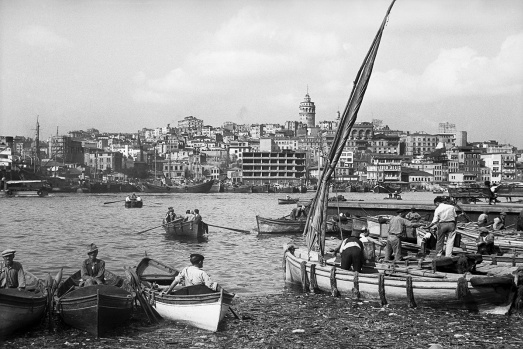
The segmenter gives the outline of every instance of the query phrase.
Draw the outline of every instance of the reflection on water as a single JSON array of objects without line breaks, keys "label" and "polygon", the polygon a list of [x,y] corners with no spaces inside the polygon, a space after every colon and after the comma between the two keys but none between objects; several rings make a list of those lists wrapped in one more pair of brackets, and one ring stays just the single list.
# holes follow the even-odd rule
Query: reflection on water
[{"label": "reflection on water", "polygon": [[[281,291],[284,287],[282,271],[283,244],[290,242],[303,247],[303,237],[299,235],[258,235],[255,231],[257,214],[267,217],[279,217],[289,214],[294,205],[278,205],[277,199],[284,194],[250,194],[215,193],[211,194],[143,194],[144,208],[124,209],[124,194],[55,194],[42,198],[0,198],[0,249],[13,248],[17,250],[16,260],[20,261],[26,269],[43,278],[48,271],[53,276],[63,267],[65,276],[79,269],[82,262],[87,256],[87,246],[93,242],[99,246],[99,257],[105,260],[107,269],[123,276],[123,266],[136,266],[146,252],[149,257],[158,259],[176,268],[180,268],[189,264],[189,254],[197,252],[205,256],[204,267],[214,279],[232,292],[248,294]],[[161,227],[139,234],[138,232],[160,225],[169,206],[173,206],[176,213],[181,214],[188,209],[199,209],[204,221],[216,225],[249,231],[244,233],[209,226],[208,238],[198,240],[186,239],[180,240],[167,235]],[[384,194],[352,193],[342,193],[347,198],[381,199]],[[292,195],[304,200],[313,197],[314,192]],[[407,193],[421,199],[427,198],[427,193]],[[102,203],[120,199],[120,203],[106,204]],[[411,196],[408,200],[417,200]]]}]

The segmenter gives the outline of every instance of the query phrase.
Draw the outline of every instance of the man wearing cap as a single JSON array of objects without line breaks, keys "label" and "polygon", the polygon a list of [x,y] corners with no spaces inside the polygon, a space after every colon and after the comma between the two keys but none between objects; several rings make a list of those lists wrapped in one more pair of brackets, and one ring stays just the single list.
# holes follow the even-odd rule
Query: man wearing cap
[{"label": "man wearing cap", "polygon": [[362,243],[359,238],[360,234],[360,230],[353,230],[350,237],[343,240],[337,248],[333,251],[335,256],[338,252],[341,253],[341,268],[345,270],[350,270],[352,265],[354,271],[361,272],[364,261],[364,247]]},{"label": "man wearing cap", "polygon": [[505,213],[504,211],[499,214],[499,217],[496,217],[494,220],[493,226],[493,230],[500,231],[498,230],[503,230],[506,228],[505,225],[506,211]]},{"label": "man wearing cap", "polygon": [[445,257],[451,257],[453,249],[456,232],[456,223],[458,215],[454,206],[446,203],[442,197],[438,197],[433,200],[436,207],[433,220],[430,225],[426,227],[430,229],[433,226],[437,224],[437,237],[436,250],[437,256],[441,256],[443,253],[443,246],[445,243],[445,236],[446,238],[446,242]]},{"label": "man wearing cap", "polygon": [[103,260],[97,259],[98,251],[98,247],[93,243],[91,243],[87,253],[88,255],[88,259],[84,260],[81,270],[81,276],[82,280],[79,286],[90,286],[98,284],[104,284],[105,280],[104,276],[105,272],[105,263]]},{"label": "man wearing cap", "polygon": [[169,207],[165,219],[166,223],[168,223],[174,221],[176,217],[176,215],[174,211],[173,207]]},{"label": "man wearing cap", "polygon": [[176,285],[181,284],[185,286],[204,285],[213,290],[214,291],[219,291],[221,288],[217,283],[212,281],[209,275],[202,269],[203,267],[204,256],[200,254],[190,254],[190,261],[192,265],[184,268],[181,271],[175,278],[169,287],[161,293],[165,293],[169,294],[173,290]]},{"label": "man wearing cap", "polygon": [[0,288],[18,288],[18,290],[22,290],[26,288],[25,275],[21,263],[13,261],[16,251],[12,249],[7,249],[2,252],[3,261],[0,264]]},{"label": "man wearing cap", "polygon": [[480,227],[479,230],[479,235],[476,241],[477,249],[477,253],[480,254],[487,254],[489,255],[494,253],[494,234],[487,229],[486,227]]},{"label": "man wearing cap", "polygon": [[403,218],[403,210],[398,210],[397,215],[393,217],[389,220],[389,224],[388,235],[386,244],[384,252],[386,261],[392,260],[392,254],[394,254],[394,261],[401,261],[402,255],[401,243],[400,236],[404,235],[404,228],[409,227],[415,228],[421,226],[421,223],[415,223]]}]

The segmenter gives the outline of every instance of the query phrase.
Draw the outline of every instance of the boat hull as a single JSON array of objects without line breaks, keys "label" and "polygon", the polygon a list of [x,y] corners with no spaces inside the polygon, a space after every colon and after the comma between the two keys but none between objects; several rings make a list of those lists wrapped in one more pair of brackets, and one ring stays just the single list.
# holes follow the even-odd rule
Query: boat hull
[{"label": "boat hull", "polygon": [[216,332],[219,324],[229,309],[230,304],[234,295],[213,292],[213,293],[194,295],[167,295],[161,296],[158,294],[155,295],[153,306],[158,313],[165,319],[185,323],[192,326],[206,330]]},{"label": "boat hull", "polygon": [[143,201],[132,200],[130,201],[126,201],[125,203],[125,207],[128,208],[142,208],[143,206]]},{"label": "boat hull", "polygon": [[122,278],[106,270],[105,273],[105,284],[82,287],[78,287],[82,273],[78,271],[66,279],[58,288],[56,292],[56,310],[65,323],[75,328],[85,331],[98,337],[104,335],[108,330],[116,327],[129,320],[132,314],[133,304],[133,298],[127,286]]},{"label": "boat hull", "polygon": [[280,234],[286,233],[291,234],[302,233],[305,227],[306,221],[302,220],[276,219],[267,218],[256,216],[258,231],[259,234],[269,234],[271,233]]},{"label": "boat hull", "polygon": [[106,331],[119,325],[130,319],[132,312],[132,297],[130,293],[116,286],[104,285],[97,285],[80,288],[71,292],[59,300],[58,311],[64,322],[73,327],[85,331],[98,337],[104,335]]},{"label": "boat hull", "polygon": [[146,192],[159,193],[209,193],[213,185],[213,181],[209,181],[199,184],[183,186],[159,186],[147,183],[142,186],[142,191]]},{"label": "boat hull", "polygon": [[297,199],[278,199],[278,204],[282,205],[285,204],[297,204],[299,200],[299,199],[295,198]]},{"label": "boat hull", "polygon": [[[419,304],[435,308],[464,309],[494,314],[507,314],[511,307],[514,294],[512,286],[500,287],[494,285],[475,286],[471,277],[467,276],[463,281],[460,274],[455,274],[451,278],[437,278],[413,276],[410,280],[412,280],[413,299]],[[297,284],[302,284],[303,277],[302,272],[302,263],[305,263],[305,282],[311,282],[311,266],[315,264],[315,277],[319,291],[331,292],[331,284],[335,283],[340,294],[345,296],[352,295],[355,284],[355,272],[336,268],[334,272],[334,280],[330,281],[333,266],[329,265],[322,266],[320,263],[306,260],[306,252],[297,250],[292,253],[287,250],[284,255],[285,277],[286,282]],[[383,276],[382,295],[392,301],[407,304],[408,300],[407,289],[408,278],[404,277]],[[357,281],[361,298],[380,298],[380,275],[376,269],[364,269],[364,273],[359,273]],[[463,297],[458,297],[458,287],[460,283],[467,286]],[[484,277],[487,284],[490,279]]]},{"label": "boat hull", "polygon": [[27,289],[34,288],[35,292],[25,290],[21,291],[14,289],[0,289],[0,340],[18,330],[28,327],[37,323],[42,319],[45,313],[47,305],[47,294],[41,281],[26,271],[25,273],[27,285]]},{"label": "boat hull", "polygon": [[176,220],[167,224],[164,220],[164,229],[166,233],[171,236],[180,237],[184,237],[197,238],[203,236],[204,232],[203,229],[199,228],[197,224],[193,221],[185,222],[181,220]]}]

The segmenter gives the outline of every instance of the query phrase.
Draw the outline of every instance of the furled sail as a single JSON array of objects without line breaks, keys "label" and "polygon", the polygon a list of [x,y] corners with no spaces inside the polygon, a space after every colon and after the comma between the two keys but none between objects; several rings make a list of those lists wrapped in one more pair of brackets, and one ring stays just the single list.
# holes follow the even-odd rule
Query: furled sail
[{"label": "furled sail", "polygon": [[331,147],[323,170],[320,176],[318,188],[314,199],[312,202],[304,231],[305,240],[309,251],[313,250],[317,246],[322,256],[324,255],[326,222],[326,210],[328,198],[329,185],[330,181],[352,128],[356,120],[358,112],[368,85],[381,39],[389,14],[396,0],[393,0],[387,11],[386,15],[362,64],[357,74],[348,102],[340,119],[340,123]]}]

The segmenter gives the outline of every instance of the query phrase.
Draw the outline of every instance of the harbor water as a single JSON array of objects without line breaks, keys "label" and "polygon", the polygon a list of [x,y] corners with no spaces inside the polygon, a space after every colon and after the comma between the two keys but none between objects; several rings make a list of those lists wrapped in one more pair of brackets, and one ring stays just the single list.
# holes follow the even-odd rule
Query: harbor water
[{"label": "harbor water", "polygon": [[[63,267],[65,276],[79,269],[83,260],[87,258],[87,250],[90,243],[95,243],[99,248],[99,258],[105,260],[107,269],[124,276],[123,266],[136,266],[145,254],[179,269],[189,264],[189,254],[200,253],[205,256],[204,268],[214,279],[230,291],[243,295],[280,292],[284,287],[282,270],[283,244],[289,243],[304,247],[303,237],[299,235],[258,235],[256,229],[256,215],[278,218],[289,214],[294,205],[278,205],[278,198],[284,198],[286,194],[244,194],[220,193],[198,194],[143,194],[144,208],[125,209],[124,204],[125,194],[61,194],[55,193],[43,198],[0,198],[0,250],[11,248],[17,250],[16,260],[22,263],[25,269],[42,278],[49,273],[53,276]],[[169,206],[173,206],[177,215],[198,208],[205,222],[214,225],[248,231],[244,233],[211,226],[205,240],[185,240],[167,236],[160,226]],[[344,198],[356,200],[381,200],[385,194],[343,192]],[[435,195],[429,192],[413,192],[403,194],[410,200],[430,203]],[[290,194],[303,200],[313,198],[314,191],[301,194]],[[338,243],[333,237],[326,245]],[[158,227],[143,233],[138,232],[154,227]],[[103,204],[119,200],[119,202]]]}]

